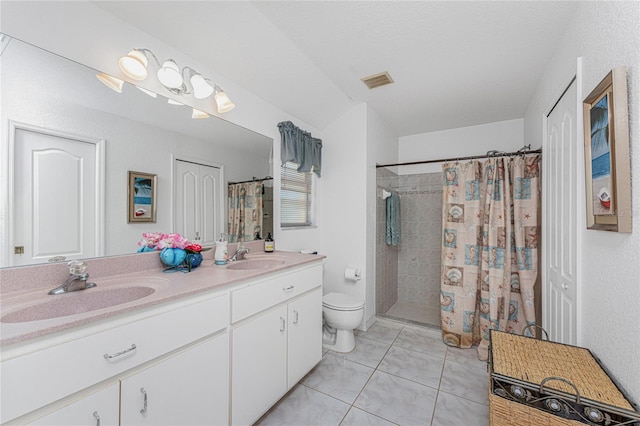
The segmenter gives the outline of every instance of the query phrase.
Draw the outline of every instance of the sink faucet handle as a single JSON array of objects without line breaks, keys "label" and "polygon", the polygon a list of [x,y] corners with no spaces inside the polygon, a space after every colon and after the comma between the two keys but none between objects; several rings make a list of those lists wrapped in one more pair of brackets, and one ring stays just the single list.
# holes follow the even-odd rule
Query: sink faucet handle
[{"label": "sink faucet handle", "polygon": [[86,262],[75,260],[68,262],[69,269],[69,273],[73,275],[81,275],[85,273],[88,266]]}]

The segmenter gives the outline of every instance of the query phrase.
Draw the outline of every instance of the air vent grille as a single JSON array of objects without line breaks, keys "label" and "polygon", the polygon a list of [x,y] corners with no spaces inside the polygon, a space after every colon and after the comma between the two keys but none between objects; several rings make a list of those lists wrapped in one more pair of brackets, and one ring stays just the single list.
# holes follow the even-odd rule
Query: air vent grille
[{"label": "air vent grille", "polygon": [[369,89],[373,89],[382,86],[390,84],[394,82],[389,73],[385,71],[385,72],[380,73],[362,78],[361,80]]}]

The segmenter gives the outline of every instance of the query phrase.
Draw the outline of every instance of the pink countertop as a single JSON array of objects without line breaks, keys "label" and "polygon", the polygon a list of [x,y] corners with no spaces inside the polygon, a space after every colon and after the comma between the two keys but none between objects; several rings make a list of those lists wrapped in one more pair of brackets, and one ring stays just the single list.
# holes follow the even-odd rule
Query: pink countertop
[{"label": "pink countertop", "polygon": [[[48,295],[48,291],[64,282],[69,272],[66,264],[0,269],[0,347],[4,348],[13,344],[48,335],[52,333],[118,316],[212,290],[223,290],[247,280],[279,272],[305,264],[320,261],[324,256],[286,252],[265,253],[255,250],[246,256],[247,260],[268,259],[282,261],[279,265],[266,269],[232,270],[225,266],[215,265],[212,252],[203,253],[206,257],[201,266],[188,273],[177,272],[164,273],[157,252],[88,260],[89,282],[95,282],[98,287],[59,295]],[[128,297],[139,299],[111,306],[116,301],[129,300]],[[58,316],[61,308],[65,311],[66,316]],[[47,319],[40,319],[50,315],[55,317]]]}]

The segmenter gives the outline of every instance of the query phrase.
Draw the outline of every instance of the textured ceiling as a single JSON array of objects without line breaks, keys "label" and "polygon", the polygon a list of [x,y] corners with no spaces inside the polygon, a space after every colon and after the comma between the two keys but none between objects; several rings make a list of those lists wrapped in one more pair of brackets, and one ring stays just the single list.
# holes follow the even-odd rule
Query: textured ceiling
[{"label": "textured ceiling", "polygon": [[[454,1],[269,1],[251,2],[229,1],[155,1],[133,2],[108,1],[95,4],[201,62],[215,72],[239,84],[272,104],[320,129],[339,117],[353,105],[366,102],[401,136],[523,117],[526,108],[563,32],[580,2],[563,1],[462,2]],[[359,78],[388,70],[396,83],[369,91]]]}]

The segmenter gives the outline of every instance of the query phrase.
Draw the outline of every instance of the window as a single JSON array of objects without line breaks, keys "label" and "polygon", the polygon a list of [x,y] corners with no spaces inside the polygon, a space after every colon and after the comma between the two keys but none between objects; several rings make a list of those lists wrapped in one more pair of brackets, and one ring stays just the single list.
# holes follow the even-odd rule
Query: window
[{"label": "window", "polygon": [[314,181],[313,172],[303,173],[297,171],[298,165],[291,162],[286,162],[281,168],[281,228],[313,226],[313,199]]}]

